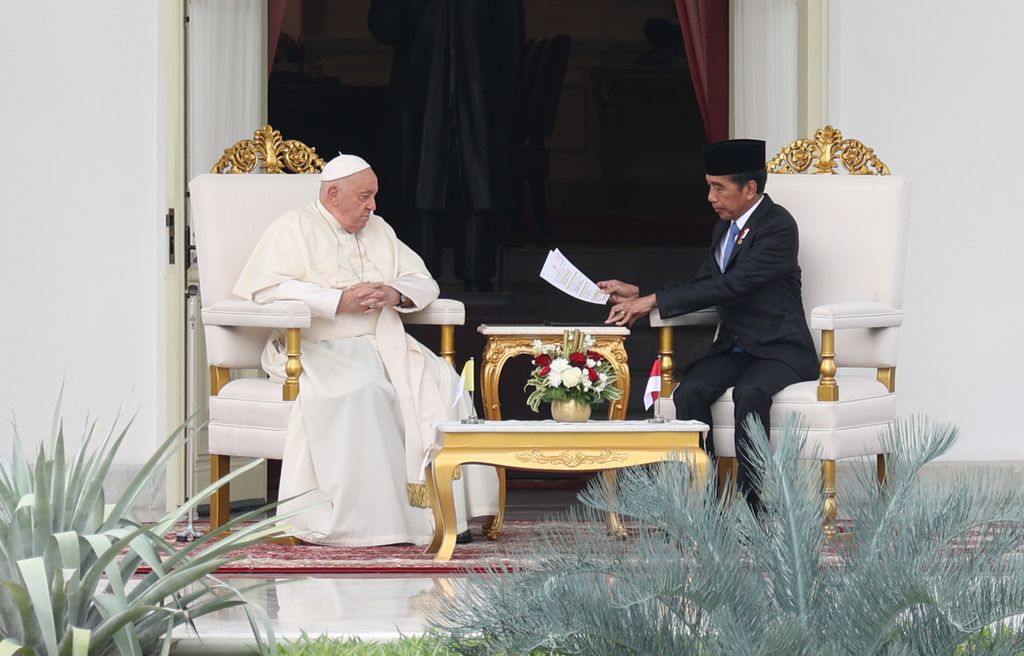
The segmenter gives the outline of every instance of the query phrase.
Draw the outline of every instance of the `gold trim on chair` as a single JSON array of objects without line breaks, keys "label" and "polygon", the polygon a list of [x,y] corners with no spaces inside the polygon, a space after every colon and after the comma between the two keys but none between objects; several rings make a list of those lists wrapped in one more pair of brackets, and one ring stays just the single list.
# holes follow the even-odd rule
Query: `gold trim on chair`
[{"label": "gold trim on chair", "polygon": [[814,174],[835,174],[837,164],[841,164],[846,171],[855,175],[890,175],[889,167],[875,155],[875,151],[856,139],[844,139],[841,131],[827,124],[825,127],[816,131],[813,139],[800,139],[783,148],[766,166],[768,173],[783,174],[795,174],[807,171],[816,159]]},{"label": "gold trim on chair", "polygon": [[822,330],[821,337],[820,371],[821,375],[817,389],[817,395],[818,401],[834,402],[839,400],[839,387],[836,380],[837,367],[835,363],[835,330]]},{"label": "gold trim on chair", "polygon": [[223,155],[210,171],[214,173],[250,173],[260,167],[261,160],[264,172],[269,174],[283,173],[285,168],[293,173],[319,173],[325,164],[314,148],[296,140],[284,140],[280,132],[269,125],[265,125],[255,131],[253,138],[242,140],[225,150]]}]

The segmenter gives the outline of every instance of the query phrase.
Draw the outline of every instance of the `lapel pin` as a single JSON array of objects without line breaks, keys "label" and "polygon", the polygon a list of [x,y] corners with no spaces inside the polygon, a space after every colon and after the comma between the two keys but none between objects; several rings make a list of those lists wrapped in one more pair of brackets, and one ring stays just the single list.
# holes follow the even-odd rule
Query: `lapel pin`
[{"label": "lapel pin", "polygon": [[749,227],[745,227],[739,235],[736,244],[737,246],[742,244],[750,229]]}]

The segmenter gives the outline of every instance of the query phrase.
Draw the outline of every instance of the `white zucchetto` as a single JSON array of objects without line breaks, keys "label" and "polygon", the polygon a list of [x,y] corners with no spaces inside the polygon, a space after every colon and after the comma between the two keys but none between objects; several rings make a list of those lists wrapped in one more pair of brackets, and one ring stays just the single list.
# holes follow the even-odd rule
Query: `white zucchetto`
[{"label": "white zucchetto", "polygon": [[357,155],[340,154],[330,160],[323,168],[320,178],[323,182],[335,180],[346,177],[367,169],[371,168],[369,164],[362,158]]}]

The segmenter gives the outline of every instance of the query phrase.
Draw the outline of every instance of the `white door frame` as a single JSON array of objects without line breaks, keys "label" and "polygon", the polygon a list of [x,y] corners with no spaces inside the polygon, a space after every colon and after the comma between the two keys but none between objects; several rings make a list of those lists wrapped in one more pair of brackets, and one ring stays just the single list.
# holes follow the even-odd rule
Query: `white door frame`
[{"label": "white door frame", "polygon": [[[165,273],[166,338],[165,351],[167,366],[166,430],[168,435],[183,425],[187,419],[186,386],[186,362],[187,316],[186,285],[198,283],[198,277],[190,262],[191,254],[186,249],[189,239],[187,194],[188,174],[188,59],[187,28],[188,0],[169,0],[164,4],[166,153],[166,204],[169,213],[173,208],[174,263],[167,265]],[[170,510],[185,502],[185,449],[179,449],[168,461],[166,469],[166,508]],[[266,122],[267,85],[266,54],[267,30],[267,0],[259,0],[263,19],[260,27],[263,52],[261,59],[262,104],[262,120]],[[199,398],[208,398],[208,369],[205,365],[203,339],[200,333],[195,376]],[[232,483],[232,493],[246,496],[246,484],[259,486],[260,471]],[[201,460],[196,463],[196,490],[209,480],[209,464]],[[205,451],[205,430],[196,432],[195,451],[198,459]],[[246,459],[236,459],[233,467],[242,465]],[[201,321],[196,328],[202,334]]]}]

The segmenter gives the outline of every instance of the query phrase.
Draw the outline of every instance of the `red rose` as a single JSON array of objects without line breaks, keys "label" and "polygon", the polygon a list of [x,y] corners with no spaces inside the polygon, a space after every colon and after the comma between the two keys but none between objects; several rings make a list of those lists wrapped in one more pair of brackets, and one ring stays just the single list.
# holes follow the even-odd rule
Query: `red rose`
[{"label": "red rose", "polygon": [[599,378],[599,374],[595,368],[591,368],[587,370],[590,382],[596,382]]},{"label": "red rose", "polygon": [[587,356],[580,352],[575,352],[570,355],[569,361],[572,365],[578,367],[582,367],[586,364]]},{"label": "red rose", "polygon": [[534,359],[534,363],[538,366],[546,366],[550,365],[552,360],[550,356],[546,354],[540,354]]},{"label": "red rose", "polygon": [[587,356],[592,359],[596,361],[600,361],[604,359],[602,355],[595,351],[591,350],[587,352]]},{"label": "red rose", "polygon": [[545,366],[539,370],[539,375],[543,376],[547,376],[550,372],[551,370],[549,366]]}]

